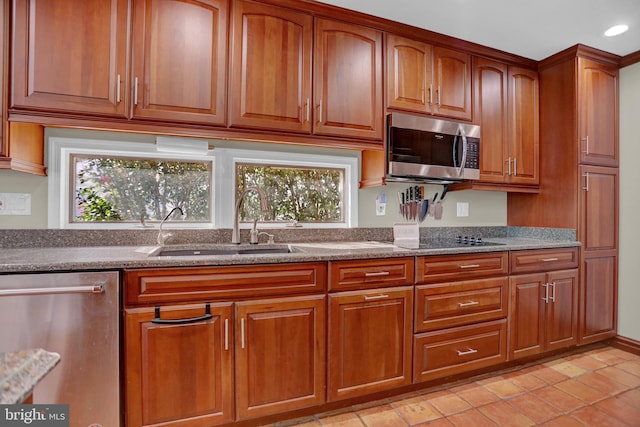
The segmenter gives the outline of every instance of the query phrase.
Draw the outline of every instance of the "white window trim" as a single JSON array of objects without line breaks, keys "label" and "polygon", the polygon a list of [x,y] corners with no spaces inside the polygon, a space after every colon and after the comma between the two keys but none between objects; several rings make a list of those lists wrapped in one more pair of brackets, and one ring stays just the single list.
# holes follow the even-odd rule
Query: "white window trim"
[{"label": "white window trim", "polygon": [[[167,228],[232,228],[236,193],[235,170],[236,163],[274,164],[288,166],[340,168],[344,170],[344,223],[301,223],[304,228],[354,228],[358,226],[358,158],[354,157],[272,151],[228,148],[217,147],[205,155],[197,154],[164,153],[157,151],[155,143],[147,143],[50,136],[48,140],[48,227],[55,229],[138,229],[143,227],[138,223],[74,223],[69,221],[69,200],[71,189],[68,182],[70,162],[70,154],[142,156],[175,160],[212,161],[213,184],[211,190],[211,198],[213,205],[211,222],[186,223],[181,221],[167,222],[163,225]],[[269,223],[262,224],[266,228],[286,228],[290,223]],[[157,228],[159,224],[147,224],[145,228]],[[240,228],[250,228],[251,224],[241,223]]]}]

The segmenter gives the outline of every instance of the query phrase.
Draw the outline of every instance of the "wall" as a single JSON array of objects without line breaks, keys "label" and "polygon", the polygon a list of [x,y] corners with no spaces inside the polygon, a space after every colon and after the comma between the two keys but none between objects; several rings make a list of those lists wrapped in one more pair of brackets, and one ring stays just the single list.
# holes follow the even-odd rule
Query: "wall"
[{"label": "wall", "polygon": [[619,266],[618,331],[619,335],[640,341],[640,311],[638,307],[640,300],[640,262],[638,262],[638,243],[640,239],[640,230],[637,219],[640,208],[640,193],[637,186],[640,181],[640,169],[637,165],[637,160],[640,156],[640,136],[637,129],[637,122],[639,118],[638,100],[640,99],[640,62],[620,70],[620,181]]},{"label": "wall", "polygon": [[[476,226],[506,226],[506,194],[500,192],[462,191],[447,193],[443,203],[443,217],[440,221],[429,217],[421,225],[425,227]],[[47,178],[11,171],[0,171],[0,193],[32,193],[32,214],[27,216],[10,216],[0,215],[0,229],[22,229],[47,228]],[[407,185],[394,183],[382,187],[359,190],[359,214],[358,223],[359,227],[391,227],[395,223],[404,221],[399,211],[397,192],[406,190]],[[45,136],[69,136],[99,139],[126,140],[140,142],[153,142],[155,137],[148,135],[133,135],[105,132],[77,131],[62,129],[47,129]],[[267,146],[274,150],[300,150],[335,155],[357,156],[358,152],[332,149],[323,150],[274,144],[267,145],[246,143],[243,148],[255,146],[263,149]],[[381,193],[385,193],[387,200],[386,215],[377,217],[375,210],[376,199]],[[469,217],[456,217],[457,202],[465,202],[469,204]],[[432,197],[437,192],[442,193],[442,185],[426,185],[426,194]],[[226,144],[222,141],[216,145]]]}]

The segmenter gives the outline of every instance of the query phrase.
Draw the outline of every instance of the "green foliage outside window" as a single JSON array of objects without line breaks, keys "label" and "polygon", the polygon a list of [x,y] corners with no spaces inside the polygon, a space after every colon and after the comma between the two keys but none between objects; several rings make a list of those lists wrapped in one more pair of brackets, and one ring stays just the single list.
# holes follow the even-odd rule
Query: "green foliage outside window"
[{"label": "green foliage outside window", "polygon": [[269,203],[269,211],[265,213],[260,211],[259,196],[254,192],[249,192],[245,197],[240,216],[241,221],[251,221],[255,219],[270,222],[281,221],[316,222],[343,222],[343,189],[344,173],[343,169],[321,168],[308,168],[284,166],[268,166],[257,164],[236,164],[237,198],[246,188],[254,186],[258,187],[266,193]]},{"label": "green foliage outside window", "polygon": [[189,221],[208,222],[210,218],[210,200],[211,174],[209,162],[172,161],[106,157],[87,157],[75,156],[75,222],[110,221],[140,221],[141,217],[151,221],[161,221],[172,208],[181,207]]}]

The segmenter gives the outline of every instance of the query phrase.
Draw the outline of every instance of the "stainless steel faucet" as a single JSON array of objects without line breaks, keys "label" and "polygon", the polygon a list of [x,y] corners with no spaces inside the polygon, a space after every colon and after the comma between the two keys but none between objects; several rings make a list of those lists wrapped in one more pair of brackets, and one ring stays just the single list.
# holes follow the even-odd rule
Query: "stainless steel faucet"
[{"label": "stainless steel faucet", "polygon": [[239,216],[239,211],[245,196],[249,191],[255,191],[260,196],[261,211],[268,211],[268,204],[267,200],[266,195],[260,188],[252,186],[253,187],[247,187],[239,197],[236,203],[234,213],[234,219],[231,243],[238,244],[240,243]]},{"label": "stainless steel faucet", "polygon": [[164,246],[164,245],[173,235],[170,233],[163,233],[163,225],[177,209],[183,217],[185,215],[180,207],[176,207],[171,210],[161,222],[160,224],[158,237],[157,238],[157,242],[160,246]]}]

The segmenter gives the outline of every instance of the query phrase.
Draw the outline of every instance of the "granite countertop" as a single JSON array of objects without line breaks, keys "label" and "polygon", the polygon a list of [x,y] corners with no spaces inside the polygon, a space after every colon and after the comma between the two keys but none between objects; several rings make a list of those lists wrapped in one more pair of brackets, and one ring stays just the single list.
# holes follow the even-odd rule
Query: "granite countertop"
[{"label": "granite countertop", "polygon": [[37,383],[49,372],[55,367],[60,360],[60,355],[56,353],[46,351],[42,349],[31,349],[16,352],[0,353],[0,404],[18,404],[24,401],[32,392]]},{"label": "granite countertop", "polygon": [[343,242],[312,242],[270,245],[266,244],[254,245],[205,244],[168,246],[174,248],[249,248],[290,248],[291,253],[235,254],[179,256],[153,256],[158,246],[101,246],[4,249],[0,250],[0,273],[48,271],[137,268],[177,267],[295,262],[302,262],[428,255],[475,253],[514,250],[555,248],[580,246],[580,242],[573,240],[561,240],[517,237],[486,238],[498,246],[474,246],[422,249],[409,249],[399,247],[387,242],[371,241]]}]

